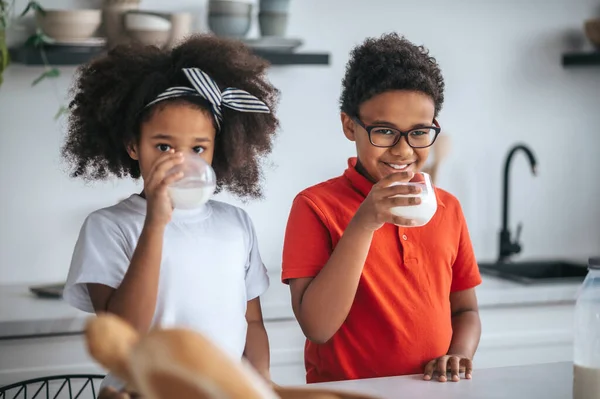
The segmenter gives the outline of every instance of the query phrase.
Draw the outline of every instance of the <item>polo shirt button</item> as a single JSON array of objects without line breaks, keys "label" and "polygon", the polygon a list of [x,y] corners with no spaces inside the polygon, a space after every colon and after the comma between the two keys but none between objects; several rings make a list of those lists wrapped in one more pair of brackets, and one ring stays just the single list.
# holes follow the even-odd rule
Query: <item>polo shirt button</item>
[{"label": "polo shirt button", "polygon": [[405,241],[409,238],[405,235],[402,236],[403,240],[405,240]]}]

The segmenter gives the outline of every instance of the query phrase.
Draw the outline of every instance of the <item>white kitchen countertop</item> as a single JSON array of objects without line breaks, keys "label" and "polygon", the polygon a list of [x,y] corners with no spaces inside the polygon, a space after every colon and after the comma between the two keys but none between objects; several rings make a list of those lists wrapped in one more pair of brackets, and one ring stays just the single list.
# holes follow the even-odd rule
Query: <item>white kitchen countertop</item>
[{"label": "white kitchen countertop", "polygon": [[436,381],[423,381],[421,375],[359,380],[320,384],[315,384],[314,388],[323,387],[373,395],[381,399],[420,398],[471,399],[572,399],[572,363],[553,363],[538,365],[483,369],[474,371],[473,380],[462,380],[456,383],[452,382],[440,383]]},{"label": "white kitchen countertop", "polygon": [[[40,299],[31,294],[26,285],[0,286],[0,338],[32,336],[55,334],[67,334],[80,333],[83,329],[86,320],[90,315],[73,308],[60,299]],[[524,285],[491,277],[483,276],[483,283],[477,290],[480,308],[504,306],[539,305],[562,303],[573,303],[580,284],[566,283],[557,283],[545,285]],[[290,319],[294,317],[291,309],[288,286],[281,284],[279,278],[279,273],[271,273],[271,288],[261,299],[265,320]]]}]

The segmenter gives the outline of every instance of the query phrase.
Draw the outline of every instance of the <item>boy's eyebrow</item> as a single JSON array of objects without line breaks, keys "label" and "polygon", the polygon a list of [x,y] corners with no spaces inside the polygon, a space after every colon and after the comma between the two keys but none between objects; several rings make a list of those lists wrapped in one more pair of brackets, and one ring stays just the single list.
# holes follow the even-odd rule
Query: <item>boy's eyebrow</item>
[{"label": "boy's eyebrow", "polygon": [[368,125],[383,125],[393,127],[397,129],[397,127],[395,124],[388,121],[382,120],[374,120],[373,122]]},{"label": "boy's eyebrow", "polygon": [[[394,123],[388,121],[382,120],[375,120],[371,123],[367,124],[367,126],[386,126],[391,127],[395,129],[400,130]],[[433,126],[433,122],[432,124],[427,124],[419,123],[414,125],[409,129],[407,130],[412,130],[425,127],[429,127]]]}]

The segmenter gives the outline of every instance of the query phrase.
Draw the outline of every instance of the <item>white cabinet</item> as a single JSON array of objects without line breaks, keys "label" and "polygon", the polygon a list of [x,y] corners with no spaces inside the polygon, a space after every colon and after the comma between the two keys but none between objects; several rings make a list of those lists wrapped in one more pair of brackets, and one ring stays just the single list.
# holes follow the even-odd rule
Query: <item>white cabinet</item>
[{"label": "white cabinet", "polygon": [[[536,364],[565,361],[572,361],[572,349],[573,335],[572,324],[574,304],[564,304],[521,306],[487,307],[480,310],[480,315],[482,322],[482,335],[480,345],[474,360],[475,369]],[[276,322],[267,322],[266,326],[269,337],[272,355],[272,375],[275,382],[284,385],[305,384],[305,373],[303,359],[304,336],[294,319]]]},{"label": "white cabinet", "polygon": [[33,378],[55,375],[72,374],[103,374],[103,372],[88,355],[82,335],[71,335],[68,336],[14,339],[0,340],[0,386]]},{"label": "white cabinet", "polygon": [[305,338],[300,328],[295,320],[283,320],[279,321],[267,321],[265,325],[269,339],[271,358],[271,375],[274,382],[280,385],[300,385],[305,384],[304,351]]},{"label": "white cabinet", "polygon": [[[484,368],[542,363],[572,360],[572,341],[573,337],[572,324],[574,305],[570,303],[539,306],[488,307],[480,310],[483,330],[481,343],[475,359],[475,368]],[[84,373],[104,373],[87,354],[83,337],[79,334],[69,336],[0,340],[0,385],[37,377],[59,374]],[[266,320],[265,324],[270,341],[272,373],[273,380],[280,385],[300,385],[305,383],[305,374],[303,355],[305,339],[295,319]]]},{"label": "white cabinet", "polygon": [[482,323],[482,335],[481,342],[474,361],[476,368],[485,368],[522,365],[566,361],[572,361],[573,328],[574,306],[573,302],[564,304],[503,307],[490,307],[479,310]]}]

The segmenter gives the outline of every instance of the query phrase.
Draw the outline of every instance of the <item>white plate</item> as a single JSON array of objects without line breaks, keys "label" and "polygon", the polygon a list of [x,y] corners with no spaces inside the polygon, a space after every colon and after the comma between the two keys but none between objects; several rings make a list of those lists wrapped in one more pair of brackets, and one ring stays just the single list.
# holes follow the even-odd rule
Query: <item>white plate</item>
[{"label": "white plate", "polygon": [[254,49],[259,50],[269,51],[286,52],[290,52],[303,44],[302,40],[289,38],[277,37],[274,36],[270,37],[267,36],[256,39],[244,39],[243,42],[248,46]]}]

